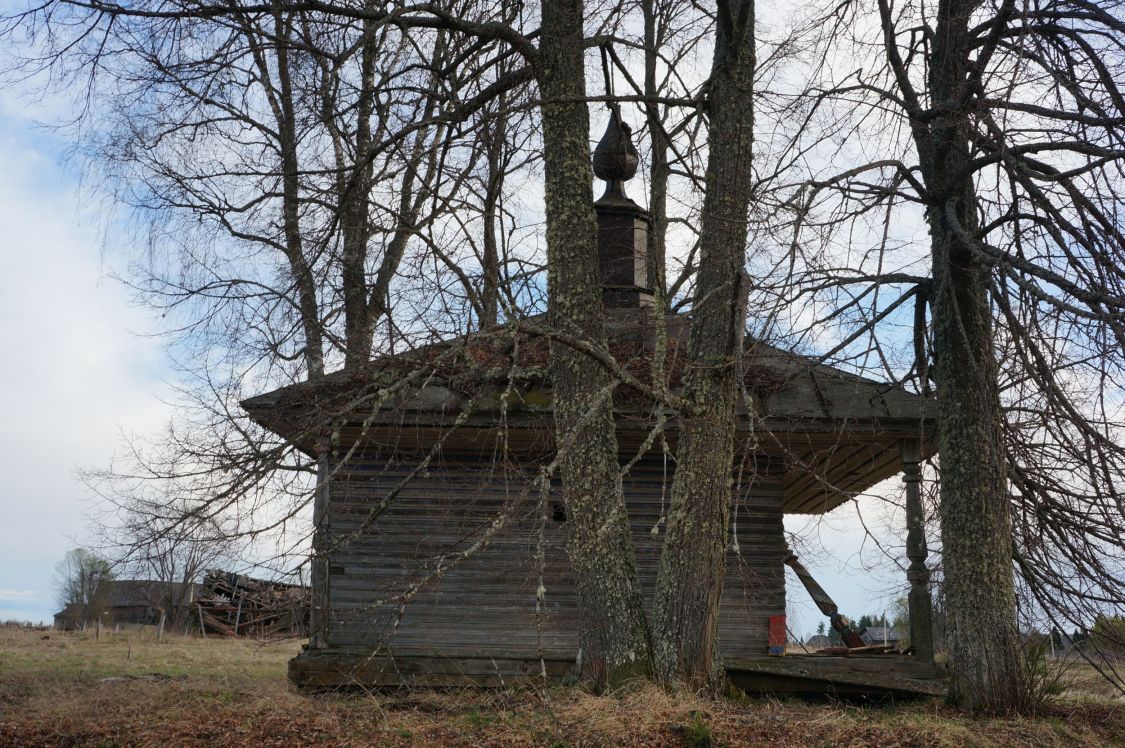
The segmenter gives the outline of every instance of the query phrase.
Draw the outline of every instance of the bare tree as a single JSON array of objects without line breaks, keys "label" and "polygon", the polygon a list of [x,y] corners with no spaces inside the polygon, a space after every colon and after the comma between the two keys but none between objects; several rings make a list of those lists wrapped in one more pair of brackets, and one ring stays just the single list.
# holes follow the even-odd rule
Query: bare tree
[{"label": "bare tree", "polygon": [[107,560],[84,548],[74,548],[67,552],[62,561],[56,566],[54,582],[57,602],[64,610],[72,606],[83,626],[100,619],[105,613],[110,601],[112,583],[115,577],[111,564]]},{"label": "bare tree", "polygon": [[[551,360],[557,439],[563,447],[560,464],[570,528],[566,544],[577,575],[582,620],[580,661],[584,675],[598,687],[617,684],[630,677],[649,674],[650,660],[649,636],[622,487],[612,407],[614,380],[585,354],[565,344],[552,341]],[[548,274],[551,326],[561,332],[606,348],[593,199],[584,59],[583,6],[581,0],[544,4],[542,38],[535,65],[542,104],[547,220]]]},{"label": "bare tree", "polygon": [[[1123,473],[1117,379],[1122,363],[1122,237],[1117,222],[1121,165],[1121,3],[941,1],[839,5],[825,20],[838,54],[854,54],[861,66],[844,80],[833,80],[808,100],[814,111],[832,101],[834,138],[851,141],[858,165],[811,182],[804,206],[833,204],[828,214],[802,213],[803,223],[842,221],[873,241],[860,266],[841,267],[818,260],[805,292],[826,281],[841,302],[825,318],[853,323],[838,352],[863,340],[861,351],[898,378],[912,377],[923,393],[935,382],[939,405],[942,571],[955,699],[974,711],[1023,711],[1035,707],[1018,626],[1013,559],[1030,616],[1093,618],[1099,609],[1122,605],[1122,569],[1113,549],[1121,544],[1122,508],[1117,497]],[[930,233],[929,252],[920,257],[896,236],[895,216],[912,207],[922,210]],[[904,340],[885,330],[904,317],[914,328],[913,353],[905,370],[892,363]],[[877,144],[881,154],[871,161],[865,153]]]},{"label": "bare tree", "polygon": [[[502,93],[528,82],[527,70],[495,71],[490,45],[435,29],[409,33],[375,13],[357,18],[278,5],[228,7],[217,17],[206,10],[157,3],[132,13],[113,7],[56,5],[12,19],[8,30],[38,34],[21,71],[63,73],[59,84],[88,96],[89,107],[78,135],[93,172],[147,223],[147,243],[125,277],[142,299],[175,320],[169,331],[183,368],[182,409],[177,423],[149,443],[133,443],[126,462],[87,477],[121,506],[143,507],[154,542],[194,526],[201,517],[220,524],[237,516],[239,535],[281,534],[309,509],[318,464],[247,422],[237,405],[243,387],[319,378],[334,365],[360,366],[373,352],[438,336],[422,312],[390,319],[403,267],[423,278],[423,258],[432,257],[454,272],[466,298],[479,307],[472,275],[448,249],[457,236],[437,240],[432,228],[457,208],[496,216],[505,164],[493,148],[492,183],[480,208],[460,196],[467,178],[484,157],[472,134],[450,132]],[[193,496],[177,516],[159,503],[167,493]],[[496,306],[499,259],[487,269]],[[268,519],[254,509],[271,496]],[[375,343],[379,324],[386,324],[386,336]],[[164,44],[165,40],[189,38],[192,44]]]},{"label": "bare tree", "polygon": [[116,555],[115,566],[126,570],[136,578],[160,583],[162,590],[160,604],[170,623],[181,629],[189,623],[195,587],[208,569],[227,568],[241,559],[237,533],[214,518],[193,513],[180,501],[166,500],[162,502],[148,501],[135,501],[129,506],[120,506],[111,502],[112,510],[102,513],[99,528],[107,551]]},{"label": "bare tree", "polygon": [[721,683],[726,677],[717,652],[718,611],[726,563],[735,450],[735,415],[739,400],[747,286],[744,272],[752,185],[753,99],[756,60],[754,44],[754,1],[719,2],[714,64],[705,88],[708,123],[708,160],[702,218],[698,276],[696,280],[690,341],[682,396],[689,410],[682,414],[677,461],[654,610],[653,634],[657,665],[662,679],[697,685]]}]

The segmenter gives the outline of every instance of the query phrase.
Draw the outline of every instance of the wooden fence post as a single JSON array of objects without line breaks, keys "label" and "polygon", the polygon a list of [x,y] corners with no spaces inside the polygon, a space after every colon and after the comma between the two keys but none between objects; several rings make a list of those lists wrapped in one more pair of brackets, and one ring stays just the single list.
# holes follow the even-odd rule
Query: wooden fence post
[{"label": "wooden fence post", "polygon": [[239,594],[239,581],[235,581],[234,589],[232,594],[237,595],[238,599],[238,603],[234,625],[234,632],[235,636],[238,636],[244,595]]}]

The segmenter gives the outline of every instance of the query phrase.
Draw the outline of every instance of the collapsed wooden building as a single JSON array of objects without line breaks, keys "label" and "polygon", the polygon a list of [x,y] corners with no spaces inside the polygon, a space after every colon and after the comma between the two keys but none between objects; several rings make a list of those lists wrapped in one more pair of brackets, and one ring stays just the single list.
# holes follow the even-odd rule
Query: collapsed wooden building
[{"label": "collapsed wooden building", "polygon": [[[320,461],[314,516],[313,616],[310,643],[290,664],[290,679],[300,686],[509,684],[524,679],[560,679],[572,670],[578,650],[577,593],[565,550],[567,515],[554,479],[541,479],[556,453],[546,339],[536,334],[534,319],[373,361],[363,371],[347,370],[248,399],[242,404],[253,419]],[[919,488],[920,462],[930,451],[934,412],[929,399],[757,342],[747,343],[743,378],[757,413],[739,412],[731,531],[719,624],[720,650],[734,684],[754,689],[799,690],[817,682],[838,690],[932,690],[936,682],[922,608],[929,603]],[[769,657],[771,620],[785,615],[785,562],[791,560],[783,527],[784,514],[823,514],[896,473],[907,481],[911,600],[917,610],[914,659],[868,664],[852,658]],[[656,313],[647,287],[646,214],[621,192],[619,177],[596,204],[609,352],[620,365],[646,376],[651,364],[654,335],[662,326],[667,338],[665,372],[673,389],[680,383],[690,321],[687,316]],[[676,421],[636,392],[620,385],[613,397],[625,497],[633,532],[639,580],[649,604],[654,591],[677,441]]]},{"label": "collapsed wooden building", "polygon": [[260,579],[229,572],[211,570],[206,573],[194,606],[200,631],[203,635],[244,636],[264,640],[307,635],[310,607],[308,589],[304,586]]}]

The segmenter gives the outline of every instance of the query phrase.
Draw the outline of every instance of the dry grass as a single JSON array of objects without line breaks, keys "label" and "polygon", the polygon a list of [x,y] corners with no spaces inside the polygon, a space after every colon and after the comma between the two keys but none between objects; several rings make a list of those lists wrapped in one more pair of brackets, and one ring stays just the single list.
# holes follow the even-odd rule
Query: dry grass
[{"label": "dry grass", "polygon": [[82,635],[0,630],[0,745],[39,746],[279,746],[302,745],[349,746],[666,746],[689,745],[821,746],[1024,746],[1125,745],[1125,705],[1093,694],[1062,703],[1050,713],[1028,720],[974,720],[935,701],[865,708],[775,700],[717,701],[670,695],[649,687],[618,697],[595,697],[565,688],[540,692],[457,691],[305,696],[290,691],[285,681],[285,662],[298,648],[297,642],[263,645],[242,641],[169,637],[158,643],[146,632],[104,636],[100,642]]},{"label": "dry grass", "polygon": [[[1074,700],[1091,701],[1095,703],[1110,703],[1125,707],[1125,698],[1114,684],[1108,680],[1092,666],[1076,656],[1070,656],[1051,661],[1050,669],[1057,674],[1058,685]],[[1125,667],[1125,661],[1118,661],[1112,665],[1119,679]]]}]

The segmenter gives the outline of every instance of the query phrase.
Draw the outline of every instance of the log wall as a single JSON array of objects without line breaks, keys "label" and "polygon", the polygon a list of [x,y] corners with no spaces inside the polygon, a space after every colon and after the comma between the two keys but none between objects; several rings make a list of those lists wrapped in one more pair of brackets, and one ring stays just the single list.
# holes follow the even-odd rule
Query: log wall
[{"label": "log wall", "polygon": [[[393,651],[433,653],[443,657],[506,658],[573,657],[577,647],[577,609],[574,582],[564,550],[566,523],[558,487],[543,494],[532,484],[533,470],[524,462],[519,467],[477,458],[448,458],[432,463],[425,472],[405,480],[419,463],[418,455],[387,456],[369,452],[337,468],[330,484],[329,535],[330,541],[328,651],[358,652],[380,647]],[[764,476],[739,490],[734,514],[738,540],[729,553],[720,624],[721,649],[731,657],[762,656],[767,651],[768,616],[785,613],[781,480]],[[672,471],[659,456],[636,464],[624,483],[636,546],[640,580],[651,603],[664,532],[653,532],[669,499]]]}]

